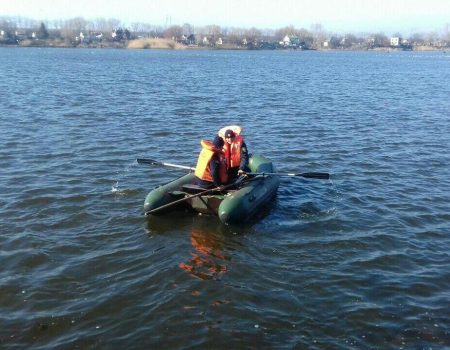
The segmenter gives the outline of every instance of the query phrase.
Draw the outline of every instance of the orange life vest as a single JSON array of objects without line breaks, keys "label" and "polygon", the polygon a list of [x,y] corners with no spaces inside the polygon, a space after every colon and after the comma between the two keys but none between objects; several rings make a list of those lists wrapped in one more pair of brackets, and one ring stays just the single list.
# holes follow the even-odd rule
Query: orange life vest
[{"label": "orange life vest", "polygon": [[227,161],[223,152],[223,151],[215,148],[210,141],[202,140],[201,142],[202,148],[197,163],[195,174],[200,179],[208,181],[213,182],[213,178],[209,166],[212,158],[216,153],[219,157],[220,165],[219,170],[219,174],[221,183],[224,184],[228,181],[227,168]]},{"label": "orange life vest", "polygon": [[224,151],[227,162],[229,168],[239,167],[240,166],[241,158],[241,150],[243,142],[244,142],[242,136],[238,135],[236,135],[231,144],[225,142],[224,147]]}]

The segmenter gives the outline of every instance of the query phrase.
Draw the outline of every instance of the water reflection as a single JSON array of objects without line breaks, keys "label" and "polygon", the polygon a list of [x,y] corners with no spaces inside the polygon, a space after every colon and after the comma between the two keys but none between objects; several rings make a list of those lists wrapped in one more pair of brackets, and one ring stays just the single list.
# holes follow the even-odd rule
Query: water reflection
[{"label": "water reflection", "polygon": [[229,238],[233,235],[243,233],[237,232],[232,228],[221,223],[217,217],[211,216],[200,216],[182,215],[176,218],[170,215],[149,219],[147,223],[147,232],[150,234],[168,234],[175,231],[185,231],[190,233],[190,247],[189,252],[185,252],[182,256],[190,255],[188,259],[180,262],[178,266],[183,270],[195,277],[204,280],[219,279],[228,269],[228,262],[232,259],[224,252]]},{"label": "water reflection", "polygon": [[190,238],[193,250],[190,252],[191,258],[186,262],[180,262],[179,267],[189,273],[193,276],[202,280],[217,279],[227,271],[227,261],[230,261],[230,257],[226,255],[223,250],[223,238],[224,236],[209,227],[193,227]]}]

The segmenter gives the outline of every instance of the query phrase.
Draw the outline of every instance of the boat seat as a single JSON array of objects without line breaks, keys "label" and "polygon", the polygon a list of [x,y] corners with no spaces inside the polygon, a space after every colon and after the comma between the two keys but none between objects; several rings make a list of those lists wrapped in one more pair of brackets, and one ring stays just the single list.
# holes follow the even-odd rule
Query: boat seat
[{"label": "boat seat", "polygon": [[195,194],[208,190],[208,188],[204,188],[200,186],[193,184],[186,184],[182,186],[182,190],[189,194]]}]

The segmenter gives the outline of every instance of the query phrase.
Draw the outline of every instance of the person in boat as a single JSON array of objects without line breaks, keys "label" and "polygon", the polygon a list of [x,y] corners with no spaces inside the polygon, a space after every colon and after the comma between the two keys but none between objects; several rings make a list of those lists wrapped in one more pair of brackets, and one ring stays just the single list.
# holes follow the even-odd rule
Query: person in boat
[{"label": "person in boat", "polygon": [[225,145],[223,149],[227,162],[228,170],[227,170],[229,182],[236,180],[240,176],[245,175],[246,172],[249,171],[249,157],[247,147],[243,139],[242,135],[238,135],[232,129],[227,129],[224,134]]},{"label": "person in boat", "polygon": [[224,145],[224,141],[220,136],[216,136],[213,141],[201,140],[202,149],[199,155],[195,172],[196,179],[195,184],[205,189],[222,186],[228,183],[227,162],[225,155],[222,149]]}]

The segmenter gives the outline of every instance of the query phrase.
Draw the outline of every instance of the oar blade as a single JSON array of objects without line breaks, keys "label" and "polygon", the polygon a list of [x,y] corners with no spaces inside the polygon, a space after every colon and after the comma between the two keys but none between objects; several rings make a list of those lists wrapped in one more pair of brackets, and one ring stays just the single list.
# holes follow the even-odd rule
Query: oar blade
[{"label": "oar blade", "polygon": [[145,158],[138,158],[135,160],[139,163],[137,164],[143,164],[158,165],[162,165],[163,163],[153,159]]},{"label": "oar blade", "polygon": [[311,173],[306,173],[296,174],[297,176],[301,176],[305,178],[323,179],[330,179],[330,174],[328,173],[310,172]]},{"label": "oar blade", "polygon": [[159,165],[162,163],[151,159],[149,159],[137,158],[137,163],[140,164],[146,164],[155,165]]}]

